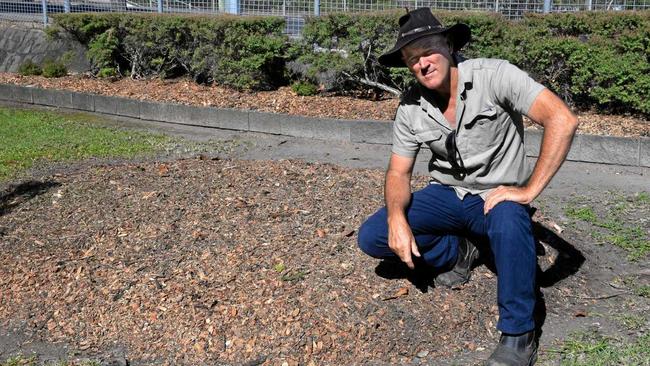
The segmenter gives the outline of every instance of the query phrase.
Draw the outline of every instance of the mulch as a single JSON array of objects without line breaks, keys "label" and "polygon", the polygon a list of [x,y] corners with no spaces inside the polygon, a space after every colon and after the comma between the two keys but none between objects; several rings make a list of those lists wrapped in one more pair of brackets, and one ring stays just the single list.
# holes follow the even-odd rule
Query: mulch
[{"label": "mulch", "polygon": [[[43,340],[68,342],[72,348],[90,354],[122,344],[128,351],[128,357],[139,362],[174,365],[233,364],[262,365],[435,364],[436,360],[467,351],[491,349],[497,338],[496,275],[483,265],[475,270],[471,281],[459,290],[433,288],[428,270],[413,273],[363,255],[356,246],[357,227],[382,204],[383,172],[371,170],[353,170],[326,164],[295,161],[261,162],[226,160],[201,156],[172,162],[151,162],[96,166],[7,187],[0,200],[0,326],[9,327],[20,319]],[[575,304],[567,295],[588,293],[581,276],[573,276],[545,290],[546,305],[559,313]],[[539,259],[546,269],[557,255]],[[426,185],[426,177],[417,177],[414,186]],[[538,215],[537,220],[552,228],[550,220]]]},{"label": "mulch", "polygon": [[[287,86],[274,91],[260,92],[241,92],[216,85],[207,86],[198,84],[187,78],[164,80],[157,79],[135,80],[128,78],[115,80],[99,79],[84,74],[52,79],[39,76],[25,76],[9,73],[0,73],[0,83],[8,83],[20,85],[30,85],[43,88],[51,88],[146,100],[170,102],[190,105],[255,110],[296,115],[354,120],[393,120],[398,103],[397,98],[391,98],[375,100],[334,95],[318,96],[298,96]],[[579,133],[627,137],[650,136],[650,124],[647,119],[631,116],[606,115],[589,112],[577,112],[580,122]],[[528,122],[527,127],[539,128]]]}]

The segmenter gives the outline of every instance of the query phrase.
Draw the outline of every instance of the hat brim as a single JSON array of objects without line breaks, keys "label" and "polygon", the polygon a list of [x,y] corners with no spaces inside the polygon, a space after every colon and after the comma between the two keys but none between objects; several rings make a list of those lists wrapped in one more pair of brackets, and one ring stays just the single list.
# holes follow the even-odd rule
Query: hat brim
[{"label": "hat brim", "polygon": [[407,66],[402,59],[401,49],[405,46],[416,40],[429,35],[440,34],[449,34],[450,37],[454,46],[454,52],[462,48],[471,39],[471,29],[465,24],[459,23],[450,27],[425,31],[402,38],[398,39],[394,47],[379,57],[378,62],[382,65],[389,67],[407,67]]}]

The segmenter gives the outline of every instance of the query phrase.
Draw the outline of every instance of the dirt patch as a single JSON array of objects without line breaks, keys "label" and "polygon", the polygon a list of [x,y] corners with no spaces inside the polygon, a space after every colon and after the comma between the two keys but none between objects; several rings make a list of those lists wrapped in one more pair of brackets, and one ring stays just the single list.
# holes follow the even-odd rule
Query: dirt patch
[{"label": "dirt patch", "polygon": [[[491,350],[497,337],[496,276],[485,265],[475,269],[472,281],[458,291],[433,288],[429,271],[411,273],[367,257],[356,248],[356,227],[382,204],[382,172],[371,170],[355,170],[324,164],[295,161],[262,162],[202,158],[89,167],[81,171],[53,175],[46,179],[4,187],[0,222],[0,327],[10,327],[20,321],[40,340],[65,342],[78,351],[91,354],[118,347],[128,349],[128,359],[148,364],[333,364],[438,364],[440,360]],[[539,249],[545,307],[564,318],[584,317],[585,304],[601,294],[602,283],[591,283],[592,273],[582,273],[584,267],[598,273],[600,267],[583,264],[582,251],[591,245],[578,237],[565,240],[553,232],[553,219],[538,213],[540,235],[545,244]],[[424,176],[416,179],[415,186],[426,185]],[[604,263],[619,260],[615,252]]]},{"label": "dirt patch", "polygon": [[[6,83],[67,90],[113,96],[118,96],[137,99],[170,102],[192,105],[255,110],[296,115],[353,120],[393,120],[398,103],[396,98],[388,99],[372,100],[338,96],[298,96],[287,86],[274,91],[251,93],[240,92],[218,86],[202,86],[186,78],[170,80],[136,80],[125,78],[115,81],[99,79],[85,75],[72,75],[61,78],[51,79],[38,76],[22,76],[10,73],[0,73],[0,83]],[[578,114],[580,122],[579,133],[616,136],[650,136],[650,124],[647,120],[630,116],[614,116],[583,112]],[[530,123],[527,123],[528,127],[537,128]]]}]

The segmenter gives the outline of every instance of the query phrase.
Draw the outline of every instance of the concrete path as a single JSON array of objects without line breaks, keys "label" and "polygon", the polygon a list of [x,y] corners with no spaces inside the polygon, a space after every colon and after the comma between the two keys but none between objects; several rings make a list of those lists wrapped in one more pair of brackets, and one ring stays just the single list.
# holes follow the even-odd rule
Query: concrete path
[{"label": "concrete path", "polygon": [[[189,125],[150,121],[134,118],[105,114],[93,113],[94,117],[99,115],[106,125],[124,128],[132,128],[161,133],[200,142],[210,141],[217,142],[227,142],[235,147],[230,152],[217,154],[224,158],[259,160],[300,159],[305,161],[329,163],[352,168],[365,168],[386,170],[390,153],[390,145],[360,143],[293,137],[263,133],[236,131]],[[578,194],[585,194],[615,190],[629,192],[650,191],[650,167],[624,166],[566,161],[541,197],[551,197],[555,195]],[[427,165],[431,153],[423,148],[416,161],[415,174],[427,174]],[[56,111],[66,113],[65,109],[31,105],[33,109]],[[27,108],[24,104],[0,101],[0,106]],[[536,159],[529,158],[532,165]],[[77,111],[68,111],[72,113],[80,113]]]},{"label": "concrete path", "polygon": [[[386,145],[330,141],[246,132],[230,131],[201,127],[154,122],[147,122],[137,119],[105,115],[106,123],[114,126],[143,129],[185,138],[194,141],[237,141],[235,149],[227,154],[220,154],[225,158],[233,158],[257,160],[299,159],[311,162],[324,162],[354,168],[386,169],[391,147]],[[618,190],[629,192],[650,191],[650,168],[575,162],[566,162],[544,192],[543,196],[563,195],[577,193],[603,192],[609,190]],[[426,174],[430,153],[422,148],[416,164],[416,174]],[[535,158],[529,161],[534,164]]]}]

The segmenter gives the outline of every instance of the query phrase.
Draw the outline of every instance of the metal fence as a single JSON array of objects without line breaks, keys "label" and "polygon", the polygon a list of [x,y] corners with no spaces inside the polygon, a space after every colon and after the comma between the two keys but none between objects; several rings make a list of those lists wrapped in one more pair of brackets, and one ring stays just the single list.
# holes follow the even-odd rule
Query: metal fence
[{"label": "metal fence", "polygon": [[304,17],[308,15],[321,15],[333,12],[355,12],[383,10],[407,7],[413,9],[419,7],[427,7],[444,10],[475,10],[497,12],[511,19],[521,18],[524,13],[570,12],[596,10],[650,10],[650,0],[0,0],[0,23],[11,22],[27,22],[42,26],[47,25],[49,21],[48,15],[61,12],[140,12],[217,14],[226,13],[244,15],[271,15],[282,16],[287,19],[287,34],[298,34],[304,23]]}]

